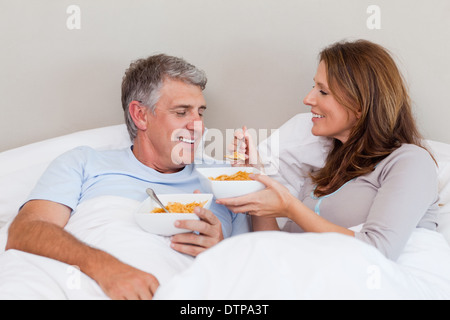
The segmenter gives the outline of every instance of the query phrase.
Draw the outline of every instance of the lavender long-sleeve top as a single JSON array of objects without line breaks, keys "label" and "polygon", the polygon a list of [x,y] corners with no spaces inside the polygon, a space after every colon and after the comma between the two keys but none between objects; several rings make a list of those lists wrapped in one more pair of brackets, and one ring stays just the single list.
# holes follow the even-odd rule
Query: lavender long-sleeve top
[{"label": "lavender long-sleeve top", "polygon": [[[362,225],[361,231],[355,233],[355,237],[374,246],[390,259],[396,260],[401,253],[412,232],[416,228],[436,229],[438,212],[438,181],[435,163],[427,151],[415,145],[405,144],[400,147],[378,164],[373,172],[356,178],[346,183],[334,193],[318,198],[314,196],[314,186],[309,178],[306,181],[298,198],[306,205],[328,221],[347,228]],[[300,228],[291,221],[286,224],[284,230],[294,232],[301,232]]]}]

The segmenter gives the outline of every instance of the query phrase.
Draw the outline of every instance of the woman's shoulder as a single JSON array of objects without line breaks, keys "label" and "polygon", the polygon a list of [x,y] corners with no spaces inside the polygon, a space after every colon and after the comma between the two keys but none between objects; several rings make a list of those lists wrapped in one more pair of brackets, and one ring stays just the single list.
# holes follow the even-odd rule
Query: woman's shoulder
[{"label": "woman's shoulder", "polygon": [[419,159],[425,161],[432,161],[433,163],[433,159],[429,151],[423,147],[413,144],[402,144],[401,146],[391,153],[391,155],[387,158],[402,159],[412,159],[410,158]]},{"label": "woman's shoulder", "polygon": [[398,170],[411,173],[411,174],[418,173],[418,171],[432,173],[437,170],[436,164],[433,159],[432,155],[424,148],[420,146],[412,144],[404,144],[395,150],[379,164],[381,169],[385,172],[393,170],[398,171]]}]

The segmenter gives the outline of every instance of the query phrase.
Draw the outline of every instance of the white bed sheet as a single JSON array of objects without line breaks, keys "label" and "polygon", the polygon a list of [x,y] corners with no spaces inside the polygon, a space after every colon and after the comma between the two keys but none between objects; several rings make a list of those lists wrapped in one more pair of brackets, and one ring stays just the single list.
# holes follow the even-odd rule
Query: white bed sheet
[{"label": "white bed sheet", "polygon": [[[118,197],[100,197],[83,203],[69,222],[67,230],[86,243],[112,254],[130,265],[155,275],[161,283],[155,298],[160,299],[376,299],[450,299],[450,247],[440,233],[417,228],[397,262],[389,261],[375,248],[353,238],[336,234],[290,234],[282,232],[257,232],[230,238],[195,259],[176,252],[170,248],[168,238],[150,234],[142,230],[135,221],[133,213],[140,204],[136,201]],[[10,250],[0,255],[0,299],[104,299],[108,298],[94,281],[73,267],[54,260],[14,250]]]},{"label": "white bed sheet", "polygon": [[[81,204],[68,223],[65,229],[82,241],[90,245],[113,255],[123,262],[155,275],[161,284],[165,283],[178,273],[188,268],[194,260],[192,257],[179,253],[170,248],[170,238],[155,235],[148,233],[139,227],[134,218],[133,214],[140,204],[136,201],[120,197],[105,196],[93,199]],[[95,281],[78,271],[73,267],[66,264],[39,256],[14,250],[8,250],[0,255],[0,300],[5,299],[108,299]],[[6,237],[1,237],[0,242],[0,252],[4,250]]]},{"label": "white bed sheet", "polygon": [[400,258],[395,262],[387,259],[375,248],[353,238],[335,233],[319,234],[310,233],[300,234],[292,234],[281,232],[256,232],[228,239],[212,249],[199,256],[191,267],[160,287],[154,299],[189,299],[196,300],[217,299],[232,300],[297,299],[450,299],[450,248],[440,233],[418,228],[413,234]]}]

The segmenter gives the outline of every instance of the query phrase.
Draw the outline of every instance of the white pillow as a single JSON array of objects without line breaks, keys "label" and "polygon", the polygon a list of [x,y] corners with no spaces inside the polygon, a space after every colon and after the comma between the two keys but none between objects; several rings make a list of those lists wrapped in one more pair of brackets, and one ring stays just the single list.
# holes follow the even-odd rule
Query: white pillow
[{"label": "white pillow", "polygon": [[331,140],[323,137],[317,137],[311,134],[312,124],[312,113],[302,113],[296,115],[285,123],[269,137],[258,145],[258,150],[265,166],[265,173],[286,186],[294,196],[298,197],[306,177],[312,171],[322,167],[331,145]]},{"label": "white pillow", "polygon": [[103,150],[119,148],[130,146],[131,142],[125,124],[83,131],[35,143],[0,153],[0,227],[15,216],[19,207],[27,197],[34,186],[51,161],[61,154],[78,146],[84,145]]},{"label": "white pillow", "polygon": [[436,160],[438,164],[439,191],[440,199],[440,208],[441,213],[445,214],[450,213],[450,144],[445,144],[445,143],[428,140],[426,142],[429,148]]},{"label": "white pillow", "polygon": [[442,214],[439,216],[438,225],[437,231],[443,235],[449,244],[450,244],[450,214],[448,213],[444,214]]},{"label": "white pillow", "polygon": [[439,212],[440,214],[438,224],[439,222],[438,231],[443,234],[446,239],[450,244],[450,144],[445,144],[445,143],[428,140],[426,141],[438,164],[439,193]]}]

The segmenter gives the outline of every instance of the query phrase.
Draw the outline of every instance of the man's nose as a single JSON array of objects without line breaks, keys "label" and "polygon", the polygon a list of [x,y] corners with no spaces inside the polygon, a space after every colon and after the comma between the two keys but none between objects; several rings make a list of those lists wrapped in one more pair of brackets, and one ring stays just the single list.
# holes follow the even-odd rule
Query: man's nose
[{"label": "man's nose", "polygon": [[192,130],[195,132],[203,132],[203,122],[201,118],[200,117],[196,119],[192,119],[191,122],[190,120],[186,127],[188,130]]}]

